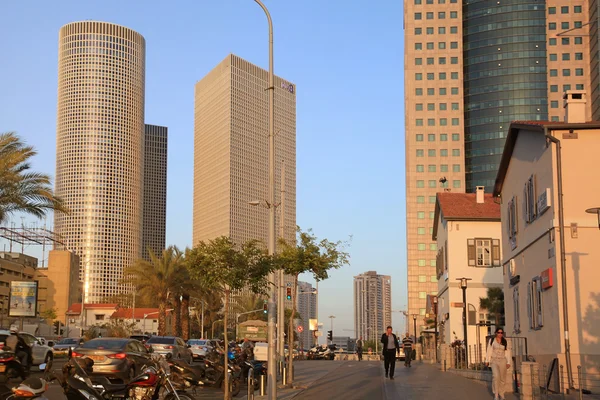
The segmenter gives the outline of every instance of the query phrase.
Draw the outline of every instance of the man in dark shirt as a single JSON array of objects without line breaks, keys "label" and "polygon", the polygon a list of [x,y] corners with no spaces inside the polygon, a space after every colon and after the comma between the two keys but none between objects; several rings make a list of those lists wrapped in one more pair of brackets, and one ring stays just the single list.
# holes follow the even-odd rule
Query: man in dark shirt
[{"label": "man in dark shirt", "polygon": [[360,361],[362,360],[363,346],[364,343],[363,342],[362,335],[356,342],[356,350],[359,362]]},{"label": "man in dark shirt", "polygon": [[412,354],[413,350],[413,342],[409,335],[409,333],[406,333],[406,334],[402,341],[403,350],[405,355],[405,367],[411,367]]},{"label": "man in dark shirt", "polygon": [[394,378],[395,365],[396,357],[396,353],[399,353],[400,345],[396,335],[392,333],[392,327],[388,325],[386,332],[382,335],[381,340],[383,347],[384,362],[385,372],[385,376],[388,377],[389,372],[389,377],[392,381]]}]

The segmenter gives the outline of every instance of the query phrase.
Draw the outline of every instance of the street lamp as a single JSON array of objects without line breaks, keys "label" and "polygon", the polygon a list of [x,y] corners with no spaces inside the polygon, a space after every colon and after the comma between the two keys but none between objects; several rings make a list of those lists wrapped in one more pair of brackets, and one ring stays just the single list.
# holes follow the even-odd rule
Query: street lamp
[{"label": "street lamp", "polygon": [[333,344],[333,321],[336,317],[333,315],[331,315],[327,318],[330,318],[331,326],[332,337],[331,341]]},{"label": "street lamp", "polygon": [[466,363],[468,368],[468,348],[467,325],[467,309],[466,292],[468,281],[473,279],[464,277],[456,279],[460,281],[460,286],[462,290],[463,296],[463,333],[464,337],[465,349]]},{"label": "street lamp", "polygon": [[435,353],[435,358],[436,364],[438,361],[437,346],[438,338],[437,340],[438,332],[437,322],[438,318],[437,314],[438,312],[438,300],[437,296],[434,296],[433,299],[434,322],[434,341],[435,349],[434,347]]},{"label": "street lamp", "polygon": [[595,207],[593,208],[586,209],[586,213],[595,214],[597,214],[598,220],[598,226],[600,230],[600,207]]},{"label": "street lamp", "polygon": [[416,332],[416,328],[417,314],[413,314],[414,333],[415,341],[415,345],[416,343],[417,337]]}]

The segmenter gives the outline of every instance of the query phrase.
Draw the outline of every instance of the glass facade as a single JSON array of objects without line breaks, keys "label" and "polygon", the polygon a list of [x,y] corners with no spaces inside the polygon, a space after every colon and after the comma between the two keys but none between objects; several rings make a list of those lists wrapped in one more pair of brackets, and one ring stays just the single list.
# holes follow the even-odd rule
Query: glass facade
[{"label": "glass facade", "polygon": [[466,192],[474,192],[476,186],[485,186],[487,192],[492,190],[500,161],[509,124],[514,120],[548,120],[546,45],[546,19],[544,2],[532,0],[508,0],[501,2],[494,0],[465,0],[463,4],[464,103]]}]

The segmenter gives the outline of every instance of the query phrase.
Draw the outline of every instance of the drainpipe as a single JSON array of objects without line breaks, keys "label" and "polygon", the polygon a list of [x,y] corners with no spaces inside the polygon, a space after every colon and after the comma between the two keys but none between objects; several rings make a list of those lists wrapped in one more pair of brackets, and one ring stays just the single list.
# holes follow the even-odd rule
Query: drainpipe
[{"label": "drainpipe", "polygon": [[569,326],[568,319],[568,301],[567,290],[565,236],[564,210],[563,199],[562,176],[561,151],[561,141],[548,133],[548,128],[544,126],[544,132],[546,139],[556,145],[557,178],[558,192],[558,210],[560,237],[560,260],[562,287],[562,301],[564,328],[564,335],[565,353],[567,370],[568,388],[574,388],[570,352]]}]

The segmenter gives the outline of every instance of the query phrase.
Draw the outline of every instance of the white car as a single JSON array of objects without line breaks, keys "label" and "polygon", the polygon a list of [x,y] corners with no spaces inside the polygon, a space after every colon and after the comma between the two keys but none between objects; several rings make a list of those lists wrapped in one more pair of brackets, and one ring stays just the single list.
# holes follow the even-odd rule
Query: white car
[{"label": "white car", "polygon": [[[53,353],[51,348],[47,346],[40,343],[36,337],[28,333],[24,332],[19,332],[18,334],[25,342],[28,345],[32,348],[32,352],[33,364],[37,365],[48,362],[53,359]],[[4,330],[0,330],[0,349],[4,346],[6,338],[10,335],[10,331]]]}]

